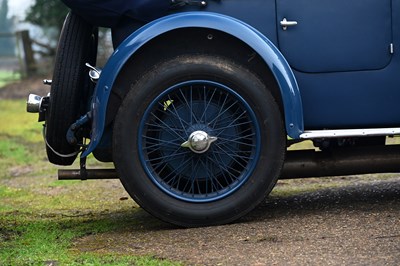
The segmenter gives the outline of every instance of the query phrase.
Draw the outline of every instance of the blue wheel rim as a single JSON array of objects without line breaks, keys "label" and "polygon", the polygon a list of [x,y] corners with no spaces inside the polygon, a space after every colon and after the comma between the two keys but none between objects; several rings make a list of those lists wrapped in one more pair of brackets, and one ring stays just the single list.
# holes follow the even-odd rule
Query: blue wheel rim
[{"label": "blue wheel rim", "polygon": [[[259,158],[261,141],[259,124],[251,107],[241,96],[232,89],[220,83],[204,80],[193,80],[180,83],[166,89],[149,104],[140,122],[138,136],[139,158],[146,173],[153,183],[166,193],[176,199],[191,202],[211,202],[225,197],[236,191],[249,179],[255,168]],[[191,133],[200,131],[218,139],[209,145],[209,148],[201,153],[197,153],[181,145],[188,140]]]}]

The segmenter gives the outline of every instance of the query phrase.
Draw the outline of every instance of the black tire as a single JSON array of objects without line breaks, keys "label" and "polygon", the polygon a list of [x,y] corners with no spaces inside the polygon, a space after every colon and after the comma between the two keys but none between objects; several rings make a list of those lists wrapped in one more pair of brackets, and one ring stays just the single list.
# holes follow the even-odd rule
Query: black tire
[{"label": "black tire", "polygon": [[[233,221],[249,212],[267,196],[274,186],[282,168],[286,147],[286,137],[282,117],[277,103],[263,83],[250,71],[228,59],[205,55],[187,55],[165,61],[143,75],[135,82],[127,80],[125,85],[131,88],[119,110],[115,121],[113,135],[113,154],[114,162],[122,183],[127,191],[138,204],[150,213],[163,220],[181,226],[190,227],[223,224]],[[190,150],[179,145],[182,140],[177,140],[173,147],[166,147],[163,142],[169,143],[174,141],[172,135],[182,126],[185,136],[196,130],[218,135],[218,139],[199,154],[191,151],[198,146],[191,146]],[[192,123],[180,119],[188,113],[179,108],[189,108],[197,121]],[[180,99],[179,94],[191,95],[192,103],[184,96]],[[188,183],[199,188],[186,189]],[[202,107],[202,101],[206,102],[203,110],[193,111]],[[201,111],[204,115],[204,126],[200,115]],[[174,174],[174,182],[167,176]],[[229,139],[229,135],[234,135],[235,139]],[[163,153],[157,148],[150,148],[158,145]],[[159,160],[164,160],[161,168]],[[186,163],[187,157],[192,164]],[[230,133],[225,132],[224,125]],[[223,149],[229,151],[225,155]],[[175,181],[179,171],[179,179]],[[152,124],[158,124],[155,129]]]},{"label": "black tire", "polygon": [[83,19],[73,13],[69,13],[66,18],[63,27],[57,49],[54,69],[50,94],[50,102],[49,107],[46,113],[46,127],[45,131],[47,156],[51,163],[61,165],[71,165],[74,161],[79,150],[79,145],[72,145],[67,142],[66,135],[69,127],[82,115],[86,112],[88,97],[93,87],[88,77],[88,71],[85,63],[95,64],[97,49],[97,35],[96,28],[89,24]]}]

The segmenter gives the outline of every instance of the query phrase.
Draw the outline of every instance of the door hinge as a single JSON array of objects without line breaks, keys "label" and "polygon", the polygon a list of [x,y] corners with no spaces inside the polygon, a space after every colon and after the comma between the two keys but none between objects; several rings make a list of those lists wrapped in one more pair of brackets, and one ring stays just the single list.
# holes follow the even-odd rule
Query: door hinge
[{"label": "door hinge", "polygon": [[389,48],[390,54],[394,54],[394,47],[393,43],[390,43]]}]

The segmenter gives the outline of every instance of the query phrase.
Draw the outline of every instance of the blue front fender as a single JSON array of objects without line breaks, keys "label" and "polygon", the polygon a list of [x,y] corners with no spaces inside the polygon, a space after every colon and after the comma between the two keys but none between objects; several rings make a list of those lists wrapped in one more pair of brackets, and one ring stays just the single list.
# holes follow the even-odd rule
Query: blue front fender
[{"label": "blue front fender", "polygon": [[167,16],[154,21],[146,25],[132,34],[125,40],[121,44],[115,51],[106,64],[96,87],[92,104],[93,116],[91,141],[88,147],[81,156],[84,157],[91,153],[96,147],[100,141],[104,130],[107,105],[111,89],[120,71],[131,56],[140,48],[152,39],[164,33],[175,29],[193,27],[209,28],[225,32],[241,40],[257,52],[264,60],[275,77],[280,88],[284,107],[287,134],[293,138],[298,138],[303,131],[303,112],[301,99],[299,89],[293,73],[284,57],[271,41],[255,29],[247,24],[237,19],[216,13],[204,12],[187,12]]}]

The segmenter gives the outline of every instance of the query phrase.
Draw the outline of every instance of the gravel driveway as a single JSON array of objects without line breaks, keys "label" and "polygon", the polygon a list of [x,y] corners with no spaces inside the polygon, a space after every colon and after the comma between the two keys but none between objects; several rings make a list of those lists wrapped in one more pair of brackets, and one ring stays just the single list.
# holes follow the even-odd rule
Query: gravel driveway
[{"label": "gravel driveway", "polygon": [[[357,177],[342,180],[343,184],[338,187],[303,193],[293,196],[276,196],[271,198],[237,223],[221,226],[202,228],[183,229],[159,222],[143,211],[134,214],[135,223],[132,227],[122,228],[118,231],[84,237],[75,243],[74,248],[82,251],[109,252],[124,254],[147,255],[151,254],[156,257],[180,261],[188,265],[400,265],[400,177],[393,177],[382,180],[365,182]],[[292,186],[299,182],[311,182],[298,180],[293,182],[285,181],[280,184]]]}]

